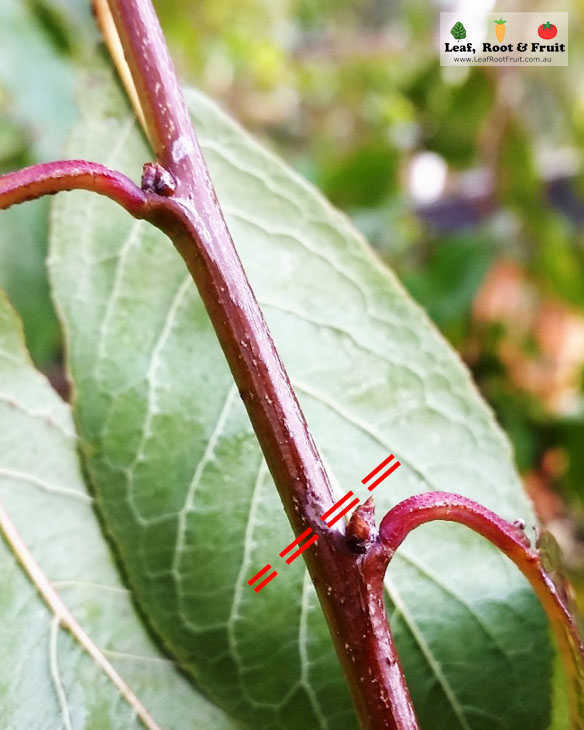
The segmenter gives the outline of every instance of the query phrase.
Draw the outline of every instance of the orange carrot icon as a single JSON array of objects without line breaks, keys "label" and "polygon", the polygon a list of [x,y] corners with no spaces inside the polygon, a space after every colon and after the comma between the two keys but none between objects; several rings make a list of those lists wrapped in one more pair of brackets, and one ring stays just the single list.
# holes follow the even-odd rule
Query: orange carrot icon
[{"label": "orange carrot icon", "polygon": [[498,40],[500,44],[503,40],[505,35],[505,26],[506,20],[500,19],[494,21],[496,25],[495,31],[496,31],[497,40]]}]

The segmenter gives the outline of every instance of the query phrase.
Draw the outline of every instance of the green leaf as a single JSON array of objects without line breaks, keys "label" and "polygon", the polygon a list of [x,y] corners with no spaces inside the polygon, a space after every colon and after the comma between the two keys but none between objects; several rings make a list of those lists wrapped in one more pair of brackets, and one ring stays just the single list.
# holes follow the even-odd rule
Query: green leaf
[{"label": "green leaf", "polygon": [[49,204],[47,200],[33,202],[24,206],[18,206],[3,212],[0,221],[0,285],[6,292],[12,304],[17,310],[24,323],[28,346],[35,363],[44,366],[50,363],[59,349],[60,335],[58,324],[50,298],[45,261],[48,234],[47,223]]},{"label": "green leaf", "polygon": [[[143,222],[136,222],[107,201],[81,192],[58,198],[54,210],[50,271],[66,332],[81,446],[105,521],[117,545],[137,598],[157,632],[202,686],[242,727],[355,729],[355,718],[314,592],[299,560],[287,568],[277,555],[292,537],[244,410],[197,293],[170,242]],[[187,100],[236,243],[340,496],[349,486],[360,495],[360,478],[392,451],[404,464],[376,494],[378,515],[407,495],[430,489],[449,489],[476,499],[508,519],[535,520],[513,467],[509,446],[455,354],[343,216],[332,209],[314,189],[257,144],[201,94],[189,90]],[[424,729],[544,728],[550,713],[551,657],[545,620],[527,584],[505,557],[463,527],[433,524],[411,536],[393,561],[387,580],[389,613]],[[138,178],[142,162],[152,158],[119,91],[106,73],[93,72],[85,79],[80,97],[82,120],[71,140],[68,155],[99,160]],[[257,595],[246,582],[269,560],[280,574]]]},{"label": "green leaf", "polygon": [[464,26],[461,22],[456,22],[452,28],[450,32],[453,37],[458,40],[464,39],[466,36],[466,30]]},{"label": "green leaf", "polygon": [[[130,594],[120,579],[82,478],[78,460],[76,436],[70,410],[32,366],[24,347],[20,326],[5,297],[0,294],[0,538],[0,572],[2,579],[0,595],[0,715],[2,727],[17,730],[43,730],[50,727],[68,730],[144,730],[131,705],[74,636],[62,627],[55,613],[41,597],[47,579],[106,660],[111,663],[155,719],[165,730],[233,730],[233,724],[194,689],[167,657],[154,645],[135,609]],[[14,550],[6,539],[8,525],[13,524],[25,546]],[[30,554],[41,570],[34,581],[21,565]]]},{"label": "green leaf", "polygon": [[17,120],[26,131],[30,148],[30,155],[33,161],[54,159],[64,142],[67,131],[75,118],[75,108],[72,102],[74,87],[74,71],[68,60],[58,53],[46,29],[36,16],[29,3],[16,0],[4,0],[0,5],[0,84],[9,101],[10,118]]},{"label": "green leaf", "polygon": [[497,251],[489,231],[474,228],[472,234],[464,232],[452,235],[443,235],[438,239],[431,239],[428,245],[428,257],[424,266],[414,265],[402,272],[402,279],[408,290],[426,309],[428,313],[444,334],[456,345],[463,343],[468,335],[472,304],[480,286],[492,263]]},{"label": "green leaf", "polygon": [[[441,77],[430,74],[425,80],[422,99],[417,101],[418,111],[426,121],[424,145],[427,149],[432,150],[443,156],[449,164],[458,169],[466,169],[477,162],[477,154],[480,147],[480,133],[493,108],[496,86],[491,77],[481,68],[471,68],[466,76],[457,79],[457,83],[452,83],[441,87],[438,95],[436,91]],[[465,114],[460,113],[461,108],[465,108]]]}]

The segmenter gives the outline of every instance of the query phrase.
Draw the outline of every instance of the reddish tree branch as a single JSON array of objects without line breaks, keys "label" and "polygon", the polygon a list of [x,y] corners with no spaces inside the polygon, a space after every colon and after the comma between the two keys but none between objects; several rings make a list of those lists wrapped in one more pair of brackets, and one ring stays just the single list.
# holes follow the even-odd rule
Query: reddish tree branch
[{"label": "reddish tree branch", "polygon": [[150,198],[127,177],[100,164],[81,160],[67,160],[36,165],[0,176],[0,209],[6,209],[13,205],[44,196],[77,189],[88,190],[109,197],[123,207],[136,218],[143,218],[149,209]]},{"label": "reddish tree branch", "polygon": [[416,730],[418,726],[382,604],[371,605],[366,580],[358,567],[359,556],[347,546],[342,522],[333,529],[325,529],[319,516],[335,503],[329,480],[263,316],[249,284],[219,206],[151,0],[107,0],[157,159],[176,179],[176,191],[148,217],[169,235],[186,262],[213,324],[286,511],[296,535],[310,527],[321,537],[315,547],[304,554],[344,670],[363,730]]},{"label": "reddish tree branch", "polygon": [[572,705],[572,728],[584,728],[584,648],[574,619],[569,609],[563,586],[556,584],[542,563],[542,556],[537,549],[532,549],[521,525],[509,523],[481,505],[460,495],[442,492],[429,492],[406,499],[387,513],[381,522],[377,544],[366,557],[370,572],[382,580],[388,565],[395,552],[409,533],[417,527],[428,522],[439,520],[463,524],[486,538],[510,558],[529,581],[545,610],[555,635],[569,680]]}]

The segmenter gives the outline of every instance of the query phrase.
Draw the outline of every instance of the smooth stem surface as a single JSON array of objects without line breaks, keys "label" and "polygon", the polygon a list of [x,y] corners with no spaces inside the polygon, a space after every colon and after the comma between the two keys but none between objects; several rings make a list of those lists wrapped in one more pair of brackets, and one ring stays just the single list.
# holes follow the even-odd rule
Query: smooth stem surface
[{"label": "smooth stem surface", "polygon": [[148,217],[171,237],[192,275],[213,324],[286,511],[296,534],[310,527],[321,536],[316,546],[304,555],[347,677],[362,730],[414,730],[418,727],[381,601],[372,606],[368,596],[366,579],[357,567],[359,557],[347,547],[341,523],[332,530],[324,529],[319,516],[335,502],[329,480],[253,292],[250,287],[221,212],[174,70],[151,0],[108,0],[146,123],[148,135],[158,161],[177,179],[176,193]]},{"label": "smooth stem surface", "polygon": [[146,194],[124,175],[99,164],[80,160],[66,160],[35,165],[0,177],[0,209],[6,209],[12,205],[63,191],[82,189],[98,193],[107,196],[122,206],[135,217],[144,218],[152,197]]}]

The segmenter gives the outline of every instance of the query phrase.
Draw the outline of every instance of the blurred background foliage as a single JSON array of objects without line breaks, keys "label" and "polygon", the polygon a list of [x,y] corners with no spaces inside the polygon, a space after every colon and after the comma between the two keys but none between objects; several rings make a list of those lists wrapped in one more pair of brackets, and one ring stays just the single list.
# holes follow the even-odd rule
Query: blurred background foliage
[{"label": "blurred background foliage", "polygon": [[[463,12],[477,3],[386,0],[160,0],[156,4],[181,76],[223,103],[240,121],[311,180],[355,222],[461,354],[513,442],[518,465],[541,518],[558,537],[577,586],[584,583],[584,182],[581,163],[584,146],[584,0],[533,2],[482,3],[485,11],[569,10],[571,64],[566,68],[440,68],[438,58],[437,33],[440,9]],[[2,0],[0,7],[0,171],[57,157],[74,116],[75,66],[91,55],[97,39],[88,0]],[[46,284],[47,201],[41,201],[3,213],[0,229],[0,281],[22,315],[33,358],[59,384],[63,384],[60,334]]]}]

